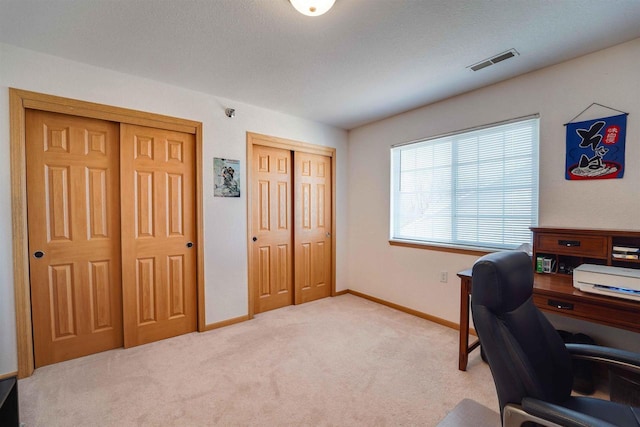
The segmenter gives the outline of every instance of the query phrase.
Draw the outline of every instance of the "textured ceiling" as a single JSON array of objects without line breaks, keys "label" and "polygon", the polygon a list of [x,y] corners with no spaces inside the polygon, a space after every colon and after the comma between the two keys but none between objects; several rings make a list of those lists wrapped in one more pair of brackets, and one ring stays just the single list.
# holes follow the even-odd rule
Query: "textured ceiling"
[{"label": "textured ceiling", "polygon": [[[287,0],[0,0],[0,42],[156,80],[348,129],[546,66],[640,37],[640,0],[337,0],[334,8],[321,17],[311,18],[297,13]],[[514,47],[521,55],[474,73],[466,67]]]}]

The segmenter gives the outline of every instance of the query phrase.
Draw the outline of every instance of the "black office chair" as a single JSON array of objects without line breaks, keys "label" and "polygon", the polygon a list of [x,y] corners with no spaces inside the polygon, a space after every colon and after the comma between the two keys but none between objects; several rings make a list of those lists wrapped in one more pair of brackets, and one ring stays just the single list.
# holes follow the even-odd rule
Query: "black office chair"
[{"label": "black office chair", "polygon": [[518,251],[506,251],[488,254],[479,259],[473,266],[472,279],[472,317],[496,386],[503,426],[535,425],[573,427],[640,426],[640,408],[600,399],[571,395],[573,377],[571,366],[571,357],[607,363],[640,373],[640,355],[625,351],[603,347],[580,344],[564,344],[560,336],[543,314],[533,303],[532,294],[534,273],[531,259],[526,253]]}]

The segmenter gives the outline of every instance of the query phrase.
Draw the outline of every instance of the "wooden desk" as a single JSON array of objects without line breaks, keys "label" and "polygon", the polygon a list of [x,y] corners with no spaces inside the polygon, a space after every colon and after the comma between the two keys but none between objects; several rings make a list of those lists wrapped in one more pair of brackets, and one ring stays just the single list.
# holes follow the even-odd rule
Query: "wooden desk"
[{"label": "wooden desk", "polygon": [[[533,299],[536,306],[544,311],[636,332],[640,332],[640,303],[635,301],[583,292],[573,287],[571,275],[549,274],[540,274],[536,273],[534,277]],[[472,287],[471,269],[457,273],[461,280],[460,315],[459,362],[459,370],[466,371],[469,353],[479,346],[477,340],[469,346],[469,320],[470,298]]]}]

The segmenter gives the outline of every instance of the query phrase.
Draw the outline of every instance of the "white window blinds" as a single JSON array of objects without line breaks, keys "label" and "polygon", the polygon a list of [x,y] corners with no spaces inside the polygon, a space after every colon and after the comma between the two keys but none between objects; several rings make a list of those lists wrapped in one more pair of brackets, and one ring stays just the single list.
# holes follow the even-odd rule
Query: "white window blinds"
[{"label": "white window blinds", "polygon": [[538,117],[513,121],[394,147],[391,151],[392,166],[391,219],[391,239],[445,244],[449,245],[507,249],[531,242],[530,226],[537,226],[538,204]]}]

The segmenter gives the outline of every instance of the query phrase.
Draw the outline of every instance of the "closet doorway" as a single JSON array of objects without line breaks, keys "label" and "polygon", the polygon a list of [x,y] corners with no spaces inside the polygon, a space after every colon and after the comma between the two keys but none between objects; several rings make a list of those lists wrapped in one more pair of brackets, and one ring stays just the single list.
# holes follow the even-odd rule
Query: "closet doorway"
[{"label": "closet doorway", "polygon": [[201,123],[19,90],[10,88],[13,238],[19,378],[30,376],[35,367],[122,346],[129,347],[205,328],[202,269]]},{"label": "closet doorway", "polygon": [[298,304],[330,296],[335,294],[335,149],[247,132],[248,196],[248,208],[249,308],[250,318],[255,314],[293,304]]}]

